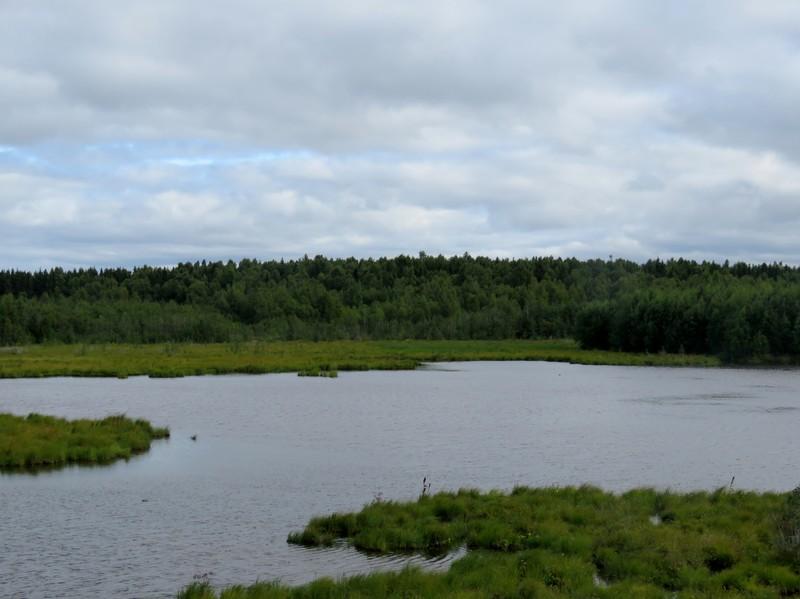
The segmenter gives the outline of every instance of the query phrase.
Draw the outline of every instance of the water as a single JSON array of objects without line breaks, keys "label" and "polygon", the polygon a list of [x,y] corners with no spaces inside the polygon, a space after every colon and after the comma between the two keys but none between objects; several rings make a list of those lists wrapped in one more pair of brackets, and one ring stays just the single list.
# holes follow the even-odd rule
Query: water
[{"label": "water", "polygon": [[[207,577],[215,586],[275,579],[290,583],[402,565],[407,558],[371,558],[346,547],[315,551],[286,545],[287,533],[301,528],[311,516],[338,510],[356,510],[377,497],[414,499],[426,475],[436,490],[466,487],[509,489],[515,485],[560,485],[590,483],[615,491],[643,485],[676,489],[709,489],[728,484],[734,474],[736,488],[788,491],[800,482],[797,434],[800,423],[800,372],[788,370],[671,369],[579,366],[562,364],[500,362],[438,365],[412,372],[341,373],[338,379],[301,378],[294,375],[195,377],[180,379],[68,379],[0,380],[0,411],[23,414],[33,411],[69,417],[98,417],[120,412],[171,427],[172,439],[154,443],[150,453],[106,467],[77,467],[34,475],[0,474],[0,597],[170,597],[195,577]],[[447,568],[447,559],[429,565]]]}]

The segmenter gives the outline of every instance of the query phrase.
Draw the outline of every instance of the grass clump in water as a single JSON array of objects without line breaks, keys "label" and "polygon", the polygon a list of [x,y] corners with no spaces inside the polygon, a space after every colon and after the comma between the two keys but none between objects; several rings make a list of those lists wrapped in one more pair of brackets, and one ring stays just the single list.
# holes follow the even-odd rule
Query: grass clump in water
[{"label": "grass clump in water", "polygon": [[169,429],[153,427],[148,421],[140,419],[133,420],[121,415],[113,415],[100,420],[79,419],[70,420],[33,413],[24,417],[0,412],[0,467],[5,469],[61,466],[72,463],[106,463],[119,459],[129,459],[132,455],[149,450],[152,440],[169,437]]},{"label": "grass clump in water", "polygon": [[298,376],[305,377],[313,377],[334,378],[338,378],[338,370],[336,366],[330,364],[324,363],[303,369],[298,371]]},{"label": "grass clump in water", "polygon": [[302,370],[298,372],[298,376],[303,377],[311,377],[334,378],[338,378],[338,371],[323,370],[319,369],[309,369],[307,370]]},{"label": "grass clump in water", "polygon": [[782,597],[800,596],[800,565],[776,541],[776,533],[794,512],[791,494],[757,493],[725,490],[680,494],[643,488],[618,495],[585,486],[577,488],[515,488],[511,493],[463,491],[420,497],[416,502],[374,502],[357,513],[332,515],[312,519],[305,529],[289,536],[289,543],[322,547],[344,537],[355,547],[367,551],[440,553],[465,545],[471,550],[445,573],[424,572],[413,567],[398,573],[376,573],[337,580],[324,579],[296,588],[268,582],[217,591],[205,583],[187,587],[179,596],[185,599],[384,597],[581,597],[616,598]]}]

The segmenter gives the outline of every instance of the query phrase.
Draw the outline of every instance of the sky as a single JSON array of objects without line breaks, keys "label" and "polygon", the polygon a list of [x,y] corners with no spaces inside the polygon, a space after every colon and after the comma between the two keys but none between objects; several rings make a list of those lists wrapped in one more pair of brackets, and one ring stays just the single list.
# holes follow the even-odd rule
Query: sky
[{"label": "sky", "polygon": [[0,268],[38,269],[54,267],[168,265],[183,261],[293,258],[308,255],[369,257],[426,254],[648,259],[678,257],[730,261],[800,263],[800,3],[795,0],[723,0],[656,2],[629,0],[358,1],[175,0],[23,2],[0,0]]}]

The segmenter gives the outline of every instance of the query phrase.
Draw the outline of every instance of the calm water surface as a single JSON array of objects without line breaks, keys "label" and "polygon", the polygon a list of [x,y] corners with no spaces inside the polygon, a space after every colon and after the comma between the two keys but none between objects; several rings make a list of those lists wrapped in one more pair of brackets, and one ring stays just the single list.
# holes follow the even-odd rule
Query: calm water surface
[{"label": "calm water surface", "polygon": [[107,467],[69,469],[35,475],[0,474],[0,597],[169,597],[195,577],[205,575],[216,585],[279,579],[288,583],[402,565],[403,558],[370,558],[347,548],[309,550],[286,545],[286,536],[316,514],[356,509],[378,497],[415,499],[426,475],[436,490],[468,487],[509,489],[515,485],[559,485],[591,483],[613,491],[648,485],[676,489],[709,489],[728,484],[734,474],[738,489],[787,490],[800,483],[797,455],[800,424],[800,372],[787,370],[671,369],[579,366],[553,363],[484,363],[443,364],[412,372],[341,373],[338,379],[301,378],[294,375],[195,377],[180,379],[68,379],[0,380],[0,411],[23,414],[33,411],[69,417],[99,417],[120,412],[171,427],[172,439],[154,443],[150,453]]}]

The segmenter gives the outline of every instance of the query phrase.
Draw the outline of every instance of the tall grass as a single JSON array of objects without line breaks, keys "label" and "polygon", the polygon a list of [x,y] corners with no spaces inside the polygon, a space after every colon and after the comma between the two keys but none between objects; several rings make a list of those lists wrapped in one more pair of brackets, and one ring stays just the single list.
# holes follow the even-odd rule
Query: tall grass
[{"label": "tall grass", "polygon": [[515,488],[511,493],[464,491],[424,496],[411,503],[376,502],[355,513],[314,518],[303,531],[290,535],[289,542],[310,545],[326,545],[341,537],[360,549],[384,552],[418,551],[435,554],[464,544],[471,550],[444,574],[410,569],[397,573],[378,573],[339,580],[322,579],[300,587],[288,587],[275,583],[258,583],[249,587],[237,586],[217,592],[207,584],[194,584],[180,594],[183,599],[390,597],[578,597],[618,598],[775,597],[800,596],[800,566],[781,549],[775,517],[794,507],[786,494],[721,491],[682,494],[642,489],[616,495],[588,486],[576,488]]},{"label": "tall grass", "polygon": [[71,463],[105,463],[118,459],[126,459],[137,453],[149,450],[152,440],[169,437],[169,429],[153,427],[147,420],[133,420],[121,415],[110,416],[100,420],[70,420],[32,413],[25,417],[0,412],[0,469],[31,468],[47,466],[59,466]]},{"label": "tall grass", "polygon": [[14,352],[0,352],[0,378],[21,377],[69,376],[123,377],[138,375],[161,377],[232,373],[253,374],[280,372],[301,372],[314,375],[354,370],[400,370],[416,368],[422,362],[489,360],[536,360],[594,364],[680,366],[719,366],[719,360],[713,357],[676,354],[635,354],[604,351],[582,350],[571,340],[524,341],[518,340],[494,341],[407,341],[258,342],[221,344],[163,344],[141,345],[114,344],[94,345],[39,345],[23,347]]}]

